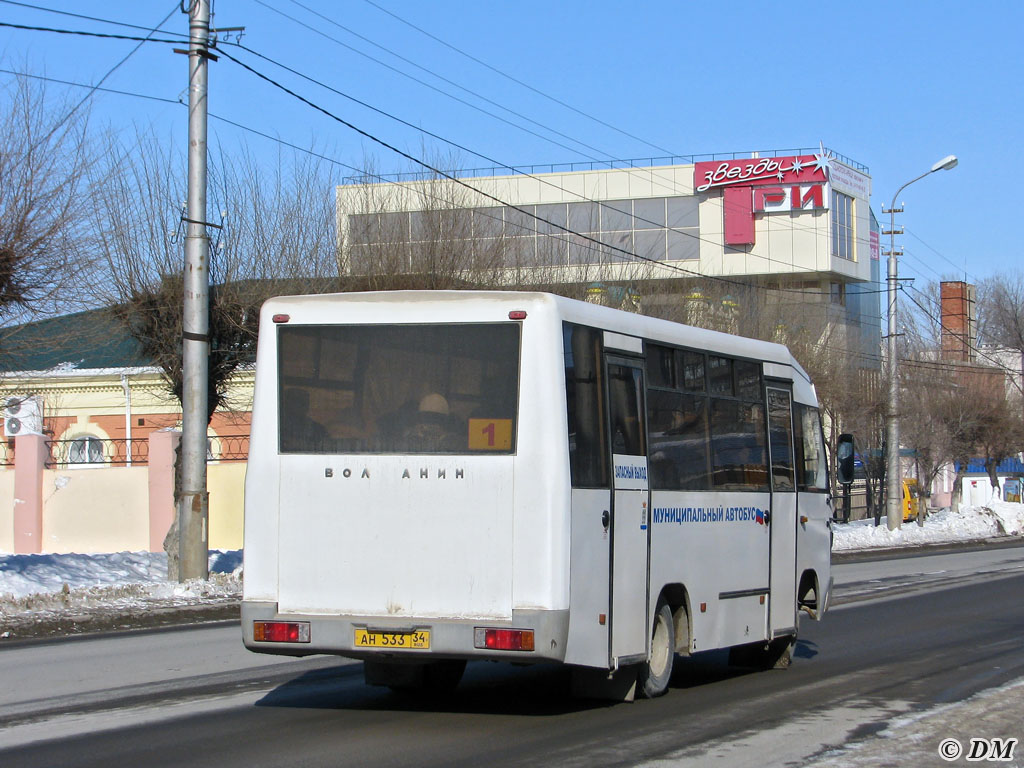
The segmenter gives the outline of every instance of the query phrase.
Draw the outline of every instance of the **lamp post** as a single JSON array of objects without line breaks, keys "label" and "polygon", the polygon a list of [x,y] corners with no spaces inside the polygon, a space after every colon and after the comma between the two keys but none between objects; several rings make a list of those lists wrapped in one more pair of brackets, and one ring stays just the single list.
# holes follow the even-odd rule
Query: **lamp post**
[{"label": "lamp post", "polygon": [[902,485],[899,464],[899,430],[898,407],[899,398],[897,346],[897,325],[898,255],[903,255],[895,248],[895,236],[900,233],[895,228],[895,214],[903,211],[895,207],[897,197],[909,185],[937,171],[953,169],[958,163],[956,156],[950,155],[935,163],[929,171],[903,184],[895,193],[889,208],[882,212],[890,215],[890,247],[887,265],[888,330],[887,341],[887,364],[888,404],[886,419],[886,508],[888,529],[893,530],[902,524]]}]

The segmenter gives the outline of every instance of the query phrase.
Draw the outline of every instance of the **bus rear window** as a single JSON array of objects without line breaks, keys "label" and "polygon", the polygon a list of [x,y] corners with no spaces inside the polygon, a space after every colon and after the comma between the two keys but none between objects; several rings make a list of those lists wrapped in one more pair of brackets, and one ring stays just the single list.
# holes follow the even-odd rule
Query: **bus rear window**
[{"label": "bus rear window", "polygon": [[280,326],[278,330],[279,416],[279,448],[282,453],[507,454],[515,451],[520,344],[520,326],[516,323],[481,324],[333,326]]}]

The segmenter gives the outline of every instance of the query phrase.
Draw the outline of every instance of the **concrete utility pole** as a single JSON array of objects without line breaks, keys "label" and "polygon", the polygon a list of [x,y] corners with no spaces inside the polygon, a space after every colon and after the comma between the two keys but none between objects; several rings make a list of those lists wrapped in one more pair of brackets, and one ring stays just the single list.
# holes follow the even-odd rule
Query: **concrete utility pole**
[{"label": "concrete utility pole", "polygon": [[888,209],[882,211],[890,215],[890,229],[884,233],[890,235],[890,248],[888,252],[887,273],[888,320],[887,333],[887,364],[886,369],[888,390],[886,422],[886,509],[888,530],[894,530],[902,525],[902,478],[899,466],[899,394],[897,340],[898,256],[903,254],[895,248],[895,236],[902,233],[902,229],[896,231],[894,214],[904,211],[895,207],[897,197],[907,186],[939,170],[949,170],[958,164],[956,156],[950,155],[935,163],[930,170],[902,185],[896,192]]},{"label": "concrete utility pole", "polygon": [[182,430],[181,453],[181,490],[178,506],[179,548],[179,581],[208,578],[207,428],[209,345],[209,245],[206,231],[207,185],[207,77],[210,13],[210,0],[192,0],[189,12],[190,45],[188,54],[189,75],[188,177],[184,277]]}]

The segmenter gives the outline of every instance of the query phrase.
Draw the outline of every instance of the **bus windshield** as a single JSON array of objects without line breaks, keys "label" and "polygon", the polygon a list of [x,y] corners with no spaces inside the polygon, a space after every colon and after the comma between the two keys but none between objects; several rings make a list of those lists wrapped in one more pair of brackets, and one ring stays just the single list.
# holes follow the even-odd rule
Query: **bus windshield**
[{"label": "bus windshield", "polygon": [[278,326],[279,444],[280,453],[435,454],[513,453],[515,446],[520,347],[519,323],[487,323],[483,324]]}]

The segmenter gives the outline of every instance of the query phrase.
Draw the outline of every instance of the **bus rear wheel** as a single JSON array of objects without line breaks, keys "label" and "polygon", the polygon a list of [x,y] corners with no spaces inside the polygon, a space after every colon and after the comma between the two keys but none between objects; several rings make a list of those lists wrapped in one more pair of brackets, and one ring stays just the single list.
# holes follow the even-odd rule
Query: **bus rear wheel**
[{"label": "bus rear wheel", "polygon": [[642,665],[639,675],[638,688],[641,695],[646,698],[654,698],[662,695],[667,691],[672,672],[675,653],[674,620],[671,608],[665,602],[659,602],[653,623],[650,655],[646,663]]}]

